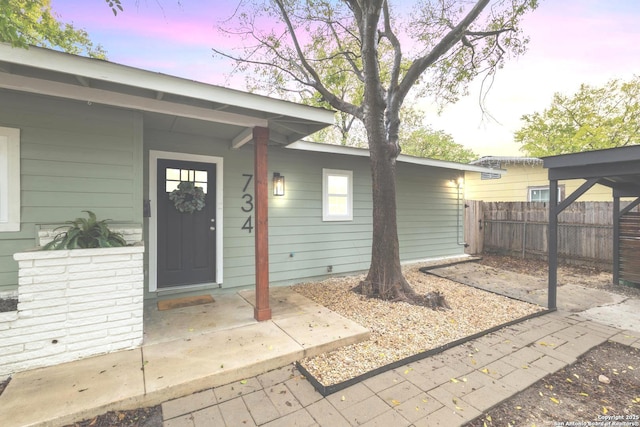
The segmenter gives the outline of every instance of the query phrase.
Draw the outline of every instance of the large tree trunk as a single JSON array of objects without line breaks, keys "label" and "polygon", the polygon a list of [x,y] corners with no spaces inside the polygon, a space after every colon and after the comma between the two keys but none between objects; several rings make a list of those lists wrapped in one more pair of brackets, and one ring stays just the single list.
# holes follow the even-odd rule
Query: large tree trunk
[{"label": "large tree trunk", "polygon": [[417,296],[402,274],[400,262],[396,210],[396,158],[398,154],[394,144],[379,141],[371,141],[374,132],[369,133],[370,160],[372,179],[373,214],[372,254],[370,267],[367,277],[360,285],[357,290],[366,295],[387,300],[398,300],[415,302]]},{"label": "large tree trunk", "polygon": [[355,291],[371,297],[394,301],[401,301],[424,306],[434,309],[446,309],[450,308],[443,295],[438,292],[430,292],[425,295],[417,294],[403,276],[399,256],[399,243],[397,230],[396,201],[396,159],[397,155],[393,144],[370,144],[373,205],[373,225],[371,265],[366,279],[356,287]]}]

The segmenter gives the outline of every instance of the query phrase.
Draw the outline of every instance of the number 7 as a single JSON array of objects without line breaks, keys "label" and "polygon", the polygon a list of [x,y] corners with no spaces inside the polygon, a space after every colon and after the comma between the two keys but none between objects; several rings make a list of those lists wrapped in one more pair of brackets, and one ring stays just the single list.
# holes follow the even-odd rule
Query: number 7
[{"label": "number 7", "polygon": [[253,177],[253,175],[251,174],[242,174],[243,177],[247,177],[247,180],[244,186],[242,191],[243,193],[246,192],[249,185]]}]

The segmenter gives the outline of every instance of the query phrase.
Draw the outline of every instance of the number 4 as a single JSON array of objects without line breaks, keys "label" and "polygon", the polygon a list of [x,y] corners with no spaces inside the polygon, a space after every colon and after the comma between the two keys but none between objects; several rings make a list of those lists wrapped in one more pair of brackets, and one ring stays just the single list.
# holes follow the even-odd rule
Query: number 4
[{"label": "number 4", "polygon": [[241,229],[244,230],[248,230],[250,234],[251,233],[254,227],[252,225],[252,218],[253,217],[249,216],[243,225]]}]

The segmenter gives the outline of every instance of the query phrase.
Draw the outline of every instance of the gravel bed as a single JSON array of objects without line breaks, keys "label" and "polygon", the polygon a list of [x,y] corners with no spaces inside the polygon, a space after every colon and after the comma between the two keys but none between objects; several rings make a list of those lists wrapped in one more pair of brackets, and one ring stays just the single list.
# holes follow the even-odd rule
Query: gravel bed
[{"label": "gravel bed", "polygon": [[417,270],[425,264],[416,264],[404,268],[405,277],[419,294],[438,291],[444,295],[452,310],[434,310],[401,302],[388,302],[377,299],[369,299],[350,290],[364,279],[364,275],[326,279],[325,281],[295,285],[294,290],[316,302],[356,322],[370,330],[370,339],[366,341],[300,361],[301,365],[325,386],[337,384],[377,368],[419,353],[442,346],[447,343],[540,311],[546,308],[512,299],[423,273]]}]

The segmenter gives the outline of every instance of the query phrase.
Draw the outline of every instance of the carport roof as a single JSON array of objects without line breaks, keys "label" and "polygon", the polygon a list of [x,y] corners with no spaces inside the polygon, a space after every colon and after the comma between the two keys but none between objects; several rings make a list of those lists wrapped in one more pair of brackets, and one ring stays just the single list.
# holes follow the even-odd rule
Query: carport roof
[{"label": "carport roof", "polygon": [[640,196],[640,146],[629,146],[579,153],[543,157],[543,166],[548,169],[548,176],[550,180],[587,179],[597,179],[597,183],[612,188],[616,197],[635,197]]}]

